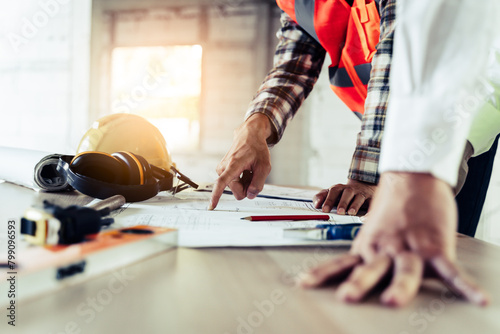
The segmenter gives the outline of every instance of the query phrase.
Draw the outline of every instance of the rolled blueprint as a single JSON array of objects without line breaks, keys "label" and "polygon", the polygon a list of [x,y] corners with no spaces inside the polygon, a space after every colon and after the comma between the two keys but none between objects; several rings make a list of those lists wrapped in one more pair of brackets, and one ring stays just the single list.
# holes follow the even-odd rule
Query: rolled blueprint
[{"label": "rolled blueprint", "polygon": [[56,169],[61,154],[18,148],[4,147],[0,147],[0,155],[2,158],[0,165],[0,179],[9,182],[37,190],[54,191],[61,191],[69,188],[65,175],[60,173]]}]

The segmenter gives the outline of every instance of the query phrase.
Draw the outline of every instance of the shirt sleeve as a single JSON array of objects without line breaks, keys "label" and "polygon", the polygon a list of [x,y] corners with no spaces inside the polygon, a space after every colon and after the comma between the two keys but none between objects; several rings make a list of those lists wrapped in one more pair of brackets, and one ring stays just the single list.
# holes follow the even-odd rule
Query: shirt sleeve
[{"label": "shirt sleeve", "polygon": [[357,137],[356,148],[351,163],[348,178],[368,183],[377,184],[379,180],[378,166],[379,162],[381,144],[387,107],[389,96],[389,78],[391,67],[394,31],[395,27],[396,4],[396,0],[391,0],[384,3],[380,8],[381,19],[380,26],[380,40],[376,48],[376,52],[372,60],[370,76],[364,114],[362,119],[361,130]]},{"label": "shirt sleeve", "polygon": [[326,53],[323,47],[303,30],[284,11],[281,15],[281,28],[277,34],[279,40],[274,57],[274,66],[267,76],[250,104],[245,116],[245,120],[256,113],[262,113],[266,115],[274,126],[272,135],[268,140],[268,145],[274,145],[280,140],[288,123],[293,117],[304,100],[311,91],[320,74]]},{"label": "shirt sleeve", "polygon": [[459,166],[472,120],[480,104],[476,99],[477,80],[483,69],[495,29],[495,19],[498,14],[498,0],[485,0],[479,2],[475,0],[406,0],[398,2],[396,15],[398,24],[395,33],[392,66],[390,78],[390,94],[382,145],[379,169],[380,173],[388,171],[402,171],[428,173],[447,182],[452,186],[456,185]]}]

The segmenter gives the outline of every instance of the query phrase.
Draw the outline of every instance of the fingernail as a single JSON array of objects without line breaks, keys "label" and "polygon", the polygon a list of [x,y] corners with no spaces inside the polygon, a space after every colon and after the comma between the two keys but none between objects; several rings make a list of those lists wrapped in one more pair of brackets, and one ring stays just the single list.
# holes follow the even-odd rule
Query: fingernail
[{"label": "fingernail", "polygon": [[343,208],[338,208],[337,210],[337,214],[341,215],[345,215],[345,209]]},{"label": "fingernail", "polygon": [[256,198],[257,194],[251,192],[247,192],[247,198],[252,199]]},{"label": "fingernail", "polygon": [[355,215],[356,214],[356,210],[354,209],[349,209],[348,214],[351,215]]},{"label": "fingernail", "polygon": [[300,273],[298,276],[296,281],[298,285],[305,288],[310,287],[316,286],[318,282],[318,281],[316,277],[309,273]]},{"label": "fingernail", "polygon": [[328,213],[331,211],[331,207],[327,205],[324,205],[322,209],[323,212]]},{"label": "fingernail", "polygon": [[207,210],[212,211],[214,208],[212,201],[210,201],[209,206],[208,204]]},{"label": "fingernail", "polygon": [[318,200],[314,201],[313,200],[313,204],[315,208],[318,208]]},{"label": "fingernail", "polygon": [[385,305],[389,307],[396,307],[401,306],[405,303],[399,299],[398,296],[392,293],[383,293],[381,296],[381,302]]},{"label": "fingernail", "polygon": [[484,293],[479,292],[472,297],[472,302],[479,306],[485,306],[489,304],[490,302],[490,298]]},{"label": "fingernail", "polygon": [[356,288],[351,284],[346,283],[341,285],[337,291],[337,295],[339,299],[345,302],[355,302],[359,301],[359,293],[356,289]]}]

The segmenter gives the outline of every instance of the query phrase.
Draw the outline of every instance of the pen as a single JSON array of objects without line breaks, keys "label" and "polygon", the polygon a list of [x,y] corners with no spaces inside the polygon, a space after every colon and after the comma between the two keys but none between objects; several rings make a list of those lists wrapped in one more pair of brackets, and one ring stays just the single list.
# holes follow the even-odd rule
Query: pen
[{"label": "pen", "polygon": [[351,224],[336,225],[324,224],[320,224],[313,228],[301,228],[285,229],[283,236],[286,238],[291,238],[311,240],[353,240],[359,231],[362,224],[358,223],[353,223]]},{"label": "pen", "polygon": [[[259,193],[257,196],[258,198],[262,198],[275,199],[288,201],[309,202],[313,202],[312,199],[299,198],[295,198],[286,196],[272,195],[268,195]],[[212,189],[204,189],[200,188],[195,190],[195,191],[200,192],[212,192]],[[232,195],[233,193],[232,191],[228,190],[223,190],[223,194],[227,194]]]},{"label": "pen", "polygon": [[264,221],[287,220],[324,220],[328,221],[331,217],[328,215],[321,215],[315,214],[317,215],[272,215],[254,216],[250,216],[241,218],[242,220],[257,221]]}]

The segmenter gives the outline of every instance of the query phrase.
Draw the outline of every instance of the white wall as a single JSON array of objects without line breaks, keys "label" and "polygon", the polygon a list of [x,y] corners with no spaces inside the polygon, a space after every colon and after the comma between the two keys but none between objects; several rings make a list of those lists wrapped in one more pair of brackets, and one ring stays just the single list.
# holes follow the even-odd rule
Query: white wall
[{"label": "white wall", "polygon": [[269,68],[275,42],[271,40],[275,34],[279,16],[276,5],[271,1],[166,1],[150,0],[142,2],[108,0],[94,1],[92,20],[92,54],[90,104],[90,119],[96,119],[110,112],[109,89],[110,53],[113,47],[124,46],[143,46],[197,44],[203,47],[200,144],[197,150],[180,152],[173,150],[172,156],[180,170],[200,182],[210,182],[216,179],[215,168],[231,145],[234,129],[242,122],[249,103]]},{"label": "white wall", "polygon": [[0,145],[22,147],[59,152],[68,152],[78,141],[87,125],[88,101],[88,84],[90,24],[90,16],[91,0],[27,0],[15,2],[2,0],[2,10],[0,14],[0,35],[4,38],[0,38],[0,96],[1,100]]}]

